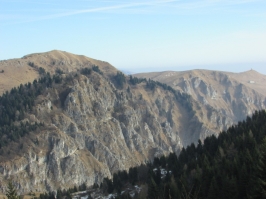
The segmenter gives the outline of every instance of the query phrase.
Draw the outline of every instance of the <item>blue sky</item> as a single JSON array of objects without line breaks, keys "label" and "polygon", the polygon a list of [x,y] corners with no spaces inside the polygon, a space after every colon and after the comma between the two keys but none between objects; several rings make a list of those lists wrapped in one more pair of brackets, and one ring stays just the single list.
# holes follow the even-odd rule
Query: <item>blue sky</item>
[{"label": "blue sky", "polygon": [[67,51],[76,54],[80,54],[109,62],[117,68],[132,72],[145,71],[182,70],[196,69],[200,68],[238,72],[248,70],[252,68],[266,75],[266,0],[260,0],[138,0],[134,1],[126,0],[121,1],[117,0],[77,0],[73,1],[67,0],[0,0],[0,60],[20,57],[32,53],[49,51],[55,49]]}]

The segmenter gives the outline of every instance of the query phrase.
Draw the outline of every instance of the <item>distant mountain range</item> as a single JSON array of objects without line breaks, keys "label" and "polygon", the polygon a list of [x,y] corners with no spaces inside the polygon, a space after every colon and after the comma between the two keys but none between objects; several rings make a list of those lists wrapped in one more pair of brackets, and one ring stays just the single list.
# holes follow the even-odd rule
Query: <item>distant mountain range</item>
[{"label": "distant mountain range", "polygon": [[[171,71],[135,74],[134,76],[140,78],[145,78],[167,84],[178,91],[189,94],[193,99],[199,103],[202,108],[207,111],[200,117],[206,121],[202,122],[208,126],[217,126],[216,134],[220,131],[225,130],[229,123],[231,126],[232,124],[245,119],[247,115],[251,115],[256,110],[265,109],[266,103],[266,76],[252,70],[240,73],[235,73],[204,70],[193,70],[180,72]],[[186,138],[190,141],[192,138]]]},{"label": "distant mountain range", "polygon": [[0,190],[4,191],[6,182],[12,179],[21,193],[51,191],[59,188],[64,189],[83,184],[90,185],[101,182],[104,177],[111,177],[112,173],[130,168],[152,160],[157,156],[166,155],[172,152],[179,153],[182,147],[211,135],[216,135],[256,110],[264,109],[266,105],[266,94],[264,86],[266,82],[266,77],[254,71],[250,71],[238,74],[225,72],[198,70],[182,72],[169,72],[138,74],[133,76],[127,76],[108,63],[83,56],[60,51],[53,51],[45,53],[38,53],[25,56],[20,59],[5,60],[0,62],[0,129]]}]

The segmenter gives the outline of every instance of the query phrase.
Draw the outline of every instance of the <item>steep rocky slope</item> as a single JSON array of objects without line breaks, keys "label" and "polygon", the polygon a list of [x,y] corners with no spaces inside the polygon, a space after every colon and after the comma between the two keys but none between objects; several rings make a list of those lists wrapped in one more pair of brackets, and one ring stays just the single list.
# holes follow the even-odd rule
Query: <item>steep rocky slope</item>
[{"label": "steep rocky slope", "polygon": [[0,95],[6,91],[8,91],[12,88],[26,83],[31,82],[40,77],[41,73],[40,68],[44,69],[52,74],[53,74],[59,69],[65,72],[69,72],[78,70],[85,67],[91,67],[92,65],[96,65],[100,67],[106,74],[111,74],[116,73],[116,69],[108,63],[90,58],[80,55],[76,55],[62,51],[54,50],[49,52],[43,53],[38,53],[27,55],[19,59],[15,59],[5,60],[0,61]]},{"label": "steep rocky slope", "polygon": [[[54,190],[59,187],[67,188],[84,183],[91,185],[95,183],[100,183],[103,177],[110,176],[113,172],[131,167],[150,160],[155,156],[159,156],[173,151],[177,152],[181,149],[182,145],[178,132],[186,127],[177,123],[171,127],[166,116],[160,116],[155,100],[159,98],[163,103],[164,109],[176,112],[173,116],[185,121],[191,121],[191,125],[198,126],[198,122],[192,120],[190,113],[179,115],[187,110],[179,102],[174,100],[174,96],[169,92],[159,89],[152,93],[146,90],[144,85],[132,86],[130,93],[123,90],[118,90],[108,80],[98,73],[92,73],[89,77],[78,75],[68,78],[64,85],[54,85],[53,88],[48,88],[43,94],[38,97],[35,108],[27,114],[24,121],[35,122],[44,122],[45,126],[16,142],[11,143],[2,149],[3,153],[0,157],[0,177],[2,182],[11,179],[15,182],[21,192]],[[19,151],[23,142],[23,151]]]},{"label": "steep rocky slope", "polygon": [[219,120],[216,113],[218,112],[222,117],[226,118],[228,123],[235,123],[244,119],[248,115],[252,114],[256,110],[265,109],[266,103],[266,76],[259,73],[253,70],[241,73],[234,73],[203,70],[191,70],[193,71],[176,72],[172,71],[148,73],[136,74],[134,76],[142,78],[149,78],[153,80],[168,84],[175,89],[188,94],[192,96],[195,101],[199,102],[202,109],[206,109],[207,111],[204,115],[208,116],[204,122],[206,124],[210,121]]},{"label": "steep rocky slope", "polygon": [[[100,183],[103,177],[110,177],[111,173],[144,163],[157,156],[171,152],[179,152],[183,145],[181,136],[188,135],[199,135],[205,129],[197,115],[193,112],[192,107],[196,105],[188,99],[186,95],[176,94],[157,86],[152,90],[148,89],[145,81],[136,85],[126,84],[120,89],[115,88],[116,83],[112,71],[116,70],[109,65],[107,69],[101,66],[98,72],[92,70],[90,74],[83,75],[79,72],[70,72],[58,75],[63,79],[61,83],[52,83],[36,98],[34,107],[26,112],[24,118],[15,120],[12,125],[18,126],[22,123],[38,124],[44,122],[44,126],[38,128],[15,141],[9,140],[4,136],[8,143],[0,149],[0,189],[4,191],[7,181],[11,179],[15,184],[20,193],[33,192],[53,191],[59,188],[63,189],[83,184],[91,185],[95,183]],[[31,90],[37,83],[24,87]],[[33,55],[32,59],[36,59]]]},{"label": "steep rocky slope", "polygon": [[[15,184],[20,193],[51,191],[80,185],[84,182],[88,185],[101,182],[104,177],[110,177],[112,173],[135,166],[153,159],[153,157],[180,151],[182,147],[212,134],[216,134],[232,125],[234,112],[224,104],[225,109],[215,109],[212,102],[217,100],[220,91],[216,91],[214,86],[206,83],[207,79],[186,75],[182,75],[183,80],[177,81],[172,86],[178,91],[157,82],[142,80],[132,83],[130,78],[122,75],[116,77],[118,71],[108,63],[60,51],[53,51],[46,53],[33,54],[20,59],[0,61],[0,71],[5,70],[0,75],[1,93],[14,86],[33,81],[33,79],[45,76],[45,71],[60,77],[62,81],[55,82],[50,78],[27,85],[24,90],[37,88],[39,84],[44,82],[45,87],[35,100],[32,108],[25,106],[26,113],[20,118],[21,113],[17,110],[15,119],[10,125],[16,126],[28,124],[44,124],[15,140],[9,139],[7,135],[1,135],[5,143],[0,149],[0,190],[4,192],[7,181],[11,179]],[[235,102],[235,109],[239,110],[239,115],[245,113],[237,107],[244,103],[250,103],[250,110],[263,107],[265,103],[265,96],[231,79],[225,74],[216,76],[225,84],[224,88],[228,95],[222,96],[225,102],[234,100],[233,96],[237,95],[242,99],[241,103]],[[84,68],[92,68],[97,65],[96,69],[89,72],[82,72]],[[6,108],[0,105],[0,111]],[[198,88],[199,94],[193,88]],[[202,99],[197,95],[202,94]],[[191,93],[191,97],[185,93]]]}]

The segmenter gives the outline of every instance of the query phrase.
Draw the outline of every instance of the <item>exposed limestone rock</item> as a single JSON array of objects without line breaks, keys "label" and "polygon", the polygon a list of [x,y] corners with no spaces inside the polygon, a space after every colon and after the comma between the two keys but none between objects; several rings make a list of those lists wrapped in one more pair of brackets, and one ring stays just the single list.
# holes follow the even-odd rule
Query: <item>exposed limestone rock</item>
[{"label": "exposed limestone rock", "polygon": [[[165,155],[171,152],[179,152],[183,145],[182,140],[177,132],[182,132],[184,127],[167,120],[177,117],[172,112],[184,112],[183,108],[171,93],[158,89],[152,93],[146,91],[144,85],[137,89],[131,88],[131,93],[127,93],[122,90],[117,90],[106,78],[94,72],[88,77],[81,75],[74,78],[63,88],[59,87],[48,89],[46,94],[39,97],[37,105],[28,119],[44,122],[46,126],[41,132],[33,134],[27,151],[10,160],[0,161],[0,178],[5,182],[11,178],[22,193],[33,191],[34,192],[52,191],[58,188],[65,189],[85,183],[89,185],[102,182],[103,177],[111,177],[111,174],[119,170],[125,170],[150,160],[157,156]],[[56,101],[61,101],[58,96],[67,92],[67,94],[62,102],[62,106],[57,105]],[[159,114],[158,105],[161,109],[170,110],[165,114]],[[185,114],[183,119],[188,120],[193,115]],[[138,98],[140,91],[144,99]],[[4,185],[0,189],[3,191]]]},{"label": "exposed limestone rock", "polygon": [[[147,77],[173,86],[181,94],[176,96],[168,90],[157,86],[152,90],[147,89],[146,84],[126,85],[130,87],[130,93],[125,89],[117,90],[112,82],[113,77],[117,70],[108,63],[59,51],[53,51],[44,54],[40,53],[26,56],[21,59],[0,62],[0,68],[4,70],[6,75],[0,79],[0,83],[3,87],[0,93],[26,82],[39,78],[38,67],[42,67],[48,72],[55,74],[57,69],[63,70],[65,81],[62,85],[49,88],[36,100],[34,109],[29,113],[25,113],[26,118],[21,121],[17,121],[13,124],[43,122],[45,126],[31,133],[3,150],[7,152],[0,159],[0,192],[5,190],[5,185],[8,180],[12,179],[21,193],[51,191],[59,188],[64,189],[85,183],[89,185],[101,182],[104,177],[109,177],[118,170],[125,170],[150,160],[157,156],[165,155],[171,152],[179,152],[181,148],[206,137],[212,135],[216,135],[255,110],[265,108],[266,103],[264,78],[256,73],[240,74],[240,75],[222,72],[204,71],[181,72],[162,74],[163,80],[160,75],[153,73],[154,77]],[[97,64],[104,73],[104,76],[94,72],[87,76],[79,75],[77,71],[85,67],[91,67]],[[247,82],[251,79],[256,80],[255,85]],[[34,62],[35,67],[30,66],[28,62]],[[73,76],[66,74],[73,71]],[[13,79],[20,79],[19,84],[17,82]],[[18,111],[15,116],[20,116]],[[14,152],[9,156],[9,151]],[[185,94],[190,94],[191,98]]]},{"label": "exposed limestone rock", "polygon": [[[137,77],[150,79],[171,85],[174,85],[174,89],[190,94],[192,98],[198,102],[201,110],[194,110],[200,118],[198,122],[203,124],[202,128],[206,128],[206,130],[202,130],[199,136],[202,139],[213,133],[217,135],[221,131],[225,130],[226,128],[239,121],[244,120],[247,115],[251,115],[256,110],[265,109],[266,101],[266,91],[265,87],[266,81],[265,75],[260,74],[253,70],[241,73],[235,73],[201,70],[194,70],[190,71],[176,72],[171,76],[165,76],[166,72],[159,72],[140,74],[134,75]],[[190,134],[190,141],[195,141],[194,136]],[[250,84],[251,79],[256,80],[256,83]],[[188,139],[187,135],[182,138]],[[183,144],[187,142],[183,140]]]},{"label": "exposed limestone rock", "polygon": [[184,82],[184,86],[183,89],[185,93],[191,94],[191,87],[189,83],[189,81],[188,83],[186,79]]}]

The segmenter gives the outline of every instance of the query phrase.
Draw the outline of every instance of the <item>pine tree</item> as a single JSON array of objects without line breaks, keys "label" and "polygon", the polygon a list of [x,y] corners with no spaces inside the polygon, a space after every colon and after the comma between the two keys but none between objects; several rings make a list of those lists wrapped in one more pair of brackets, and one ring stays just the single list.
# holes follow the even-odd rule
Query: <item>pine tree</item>
[{"label": "pine tree", "polygon": [[213,199],[217,198],[217,196],[219,192],[219,187],[218,187],[216,179],[213,177],[211,183],[210,187],[208,191],[208,199]]},{"label": "pine tree", "polygon": [[8,183],[8,185],[6,195],[8,199],[18,199],[18,197],[16,189],[11,181]]},{"label": "pine tree", "polygon": [[159,197],[159,190],[157,185],[154,180],[155,179],[150,179],[150,182],[148,184],[148,197],[146,198],[151,199],[158,199]]},{"label": "pine tree", "polygon": [[256,192],[257,192],[254,198],[266,198],[266,138],[264,138],[261,147],[261,158],[259,162],[258,169],[258,174],[257,179],[258,187]]},{"label": "pine tree", "polygon": [[176,182],[175,181],[174,177],[172,177],[170,183],[170,189],[169,187],[170,191],[169,189],[170,194],[169,198],[180,198],[180,195],[178,187]]}]

